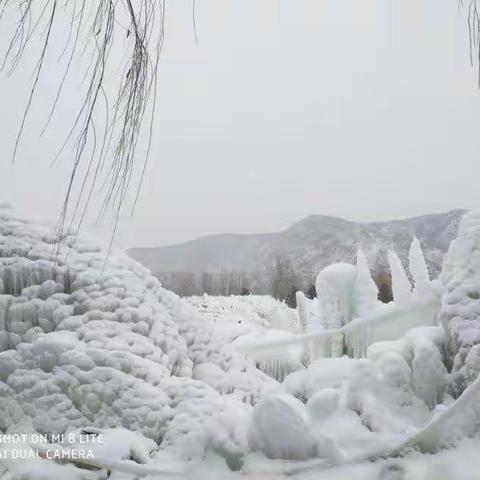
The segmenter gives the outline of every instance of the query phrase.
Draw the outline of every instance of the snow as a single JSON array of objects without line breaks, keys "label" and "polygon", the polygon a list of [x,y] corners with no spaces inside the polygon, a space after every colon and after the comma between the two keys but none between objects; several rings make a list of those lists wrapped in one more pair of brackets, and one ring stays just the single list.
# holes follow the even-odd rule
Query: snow
[{"label": "snow", "polygon": [[[433,480],[439,478],[477,478],[480,419],[480,340],[479,329],[480,215],[467,215],[449,252],[440,282],[430,280],[418,245],[412,243],[410,269],[415,285],[413,293],[400,261],[393,252],[389,255],[395,294],[394,303],[379,304],[365,256],[359,250],[357,266],[335,264],[318,275],[319,299],[310,300],[299,294],[298,312],[267,296],[223,297],[194,297],[184,300],[165,290],[150,272],[119,251],[113,252],[105,265],[105,251],[93,242],[67,234],[56,263],[51,260],[55,237],[48,228],[19,219],[4,207],[0,211],[0,397],[0,434],[54,435],[63,433],[73,435],[75,442],[54,442],[38,448],[39,453],[49,448],[80,449],[82,432],[105,439],[92,447],[95,458],[63,464],[41,458],[19,461],[10,459],[0,462],[1,478],[35,480],[41,478],[131,480],[135,478],[265,478],[288,475],[292,478]],[[3,444],[10,453],[15,445]]]},{"label": "snow", "polygon": [[[316,215],[307,217],[284,231],[269,235],[258,234],[240,235],[213,235],[172,247],[135,248],[129,251],[132,256],[155,272],[194,272],[197,278],[197,287],[200,292],[202,272],[211,272],[219,284],[223,271],[243,272],[251,292],[260,293],[270,292],[274,273],[275,259],[286,255],[291,261],[294,269],[306,286],[311,283],[313,274],[336,262],[355,264],[358,245],[361,245],[373,270],[387,271],[387,251],[394,248],[404,264],[408,265],[408,253],[412,236],[417,235],[423,248],[430,273],[436,278],[441,269],[442,262],[451,240],[456,237],[459,220],[465,211],[457,210],[438,214],[432,214],[410,219],[370,223],[357,223],[338,218]],[[182,289],[167,273],[164,278],[172,287]],[[212,284],[206,287],[215,289]],[[217,285],[218,291],[223,286]]]},{"label": "snow", "polygon": [[238,323],[238,335],[251,331],[256,328],[265,328],[269,327],[287,331],[298,331],[298,317],[296,311],[290,308],[283,302],[278,301],[267,295],[260,295],[232,296],[221,297],[204,294],[203,296],[184,297],[185,302],[193,306],[202,316],[204,321],[215,326],[215,334],[224,333],[231,338],[232,327]]},{"label": "snow", "polygon": [[[211,417],[232,404],[241,406],[258,401],[262,387],[275,381],[253,367],[242,373],[242,365],[229,368],[233,350],[220,347],[211,327],[196,310],[162,287],[149,271],[118,250],[111,253],[105,266],[106,252],[93,242],[67,234],[56,263],[51,260],[56,239],[49,228],[18,219],[11,210],[4,208],[0,211],[0,276],[4,293],[0,295],[0,325],[1,337],[0,368],[0,428],[4,432],[26,431],[52,434],[70,432],[89,426],[103,429],[122,428],[152,440],[158,449],[181,449],[188,430],[203,430]],[[209,363],[222,371],[231,386],[224,399],[224,386],[219,385],[220,393],[206,383],[192,378],[197,365]],[[124,446],[129,444],[122,436],[116,433]]]},{"label": "snow", "polygon": [[260,451],[271,459],[304,460],[318,455],[317,446],[310,428],[304,405],[297,399],[289,395],[270,395],[257,404],[253,410],[249,427],[249,441],[253,450]]},{"label": "snow", "polygon": [[374,344],[369,349],[367,359],[337,358],[321,359],[314,362],[305,370],[290,374],[283,383],[285,392],[305,402],[307,411],[316,432],[322,432],[323,438],[327,438],[336,452],[335,458],[362,458],[390,446],[392,449],[400,443],[402,438],[429,423],[435,414],[435,407],[443,401],[448,378],[443,362],[443,330],[438,327],[424,327],[412,330],[402,340]]},{"label": "snow", "polygon": [[301,294],[296,295],[299,301],[297,308],[301,326],[307,326],[307,333],[276,340],[252,333],[237,345],[252,358],[265,360],[267,356],[277,361],[288,359],[288,353],[295,347],[309,353],[305,357],[307,363],[321,357],[339,357],[345,353],[354,357],[364,357],[369,346],[376,342],[399,339],[412,328],[436,325],[443,286],[437,281],[430,282],[420,247],[418,243],[412,243],[412,271],[417,272],[417,286],[413,296],[410,292],[410,283],[397,256],[391,251],[390,260],[392,265],[395,295],[401,300],[384,304],[377,299],[378,291],[372,279],[365,255],[359,249],[357,267],[344,264],[334,264],[320,272],[317,279],[318,298],[310,301]]},{"label": "snow", "polygon": [[[297,312],[286,305],[268,296],[258,296],[254,295],[221,297],[205,295],[201,297],[187,297],[186,301],[197,308],[202,313],[205,322],[212,327],[212,341],[225,355],[227,365],[242,369],[243,363],[237,359],[232,358],[232,347],[247,343],[251,340],[255,341],[268,341],[278,339],[290,338],[300,330]],[[258,369],[275,379],[281,381],[287,374],[300,368],[304,352],[302,347],[295,347],[286,348],[281,359],[270,359],[268,353],[256,356],[254,363]]]},{"label": "snow", "polygon": [[480,393],[480,378],[478,378],[447,408],[438,408],[437,413],[427,425],[418,432],[403,445],[399,448],[409,448],[413,446],[418,448],[425,452],[435,452],[441,447],[450,447],[458,442],[461,438],[471,436],[478,432],[480,425],[480,408],[478,400]]}]

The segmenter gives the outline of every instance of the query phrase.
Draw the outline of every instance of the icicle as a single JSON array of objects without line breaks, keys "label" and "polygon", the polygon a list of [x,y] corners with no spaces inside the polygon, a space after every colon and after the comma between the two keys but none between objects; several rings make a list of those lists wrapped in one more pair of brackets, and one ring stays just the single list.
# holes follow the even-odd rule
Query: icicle
[{"label": "icicle", "polygon": [[297,310],[299,317],[299,323],[300,333],[311,333],[320,331],[325,328],[322,322],[321,307],[320,303],[317,298],[310,299],[304,295],[304,293],[299,291],[296,295],[297,306]]},{"label": "icicle", "polygon": [[378,302],[378,290],[376,285],[372,278],[365,254],[360,248],[357,253],[357,276],[353,286],[352,300],[353,308],[353,312],[352,319],[366,315],[376,307]]},{"label": "icicle", "polygon": [[300,291],[296,291],[296,302],[298,315],[299,317],[300,333],[307,333],[308,320],[307,315],[306,298],[304,293]]},{"label": "icicle", "polygon": [[346,353],[353,358],[361,358],[366,356],[367,348],[371,343],[370,328],[369,323],[362,320],[356,320],[344,327]]},{"label": "icicle", "polygon": [[390,268],[392,283],[393,298],[395,303],[402,305],[408,304],[412,299],[412,286],[406,274],[400,259],[396,253],[391,249],[388,253],[388,260]]},{"label": "icicle", "polygon": [[256,367],[264,373],[269,376],[273,378],[279,382],[283,382],[286,376],[298,370],[301,365],[297,362],[290,361],[286,360],[267,359],[256,362]]},{"label": "icicle", "polygon": [[415,236],[412,241],[409,253],[409,269],[414,282],[414,287],[413,292],[414,296],[422,296],[430,291],[430,280],[424,256],[418,239]]}]

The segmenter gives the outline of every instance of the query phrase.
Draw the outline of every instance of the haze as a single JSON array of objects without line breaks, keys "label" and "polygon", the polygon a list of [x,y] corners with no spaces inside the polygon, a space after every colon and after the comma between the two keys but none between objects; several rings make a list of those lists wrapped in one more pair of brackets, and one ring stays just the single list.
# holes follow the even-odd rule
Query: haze
[{"label": "haze", "polygon": [[[123,215],[116,241],[123,247],[165,245],[208,234],[227,232],[243,233],[277,231],[310,214],[333,215],[359,221],[392,219],[462,207],[477,208],[480,195],[475,179],[480,175],[480,108],[476,66],[470,67],[466,14],[459,11],[457,0],[276,0],[196,0],[198,46],[194,43],[191,1],[167,2],[167,33],[159,77],[159,91],[151,157],[135,216]],[[33,62],[10,79],[0,76],[0,96],[3,114],[0,123],[1,164],[0,199],[11,201],[22,214],[54,218],[58,214],[70,166],[68,162],[49,168],[55,150],[50,142],[25,134],[22,156],[10,167],[11,151],[27,96],[28,74],[34,66]],[[42,80],[31,122],[44,117],[58,84],[58,71],[50,68]],[[61,144],[66,129],[55,125],[49,136]],[[67,105],[61,113],[62,121],[73,117]],[[98,233],[102,235],[111,228],[105,224]]]}]

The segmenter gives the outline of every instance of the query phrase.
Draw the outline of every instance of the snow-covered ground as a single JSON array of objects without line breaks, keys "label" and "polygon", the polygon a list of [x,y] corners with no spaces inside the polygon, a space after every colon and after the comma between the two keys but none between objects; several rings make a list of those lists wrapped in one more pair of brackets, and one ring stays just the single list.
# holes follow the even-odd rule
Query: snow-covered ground
[{"label": "snow-covered ground", "polygon": [[[184,478],[191,479],[266,478],[382,479],[478,479],[479,420],[480,416],[477,343],[478,302],[480,234],[480,218],[470,215],[465,218],[442,275],[445,290],[439,311],[440,325],[415,327],[389,341],[365,343],[364,358],[314,358],[288,351],[285,360],[272,359],[267,348],[264,359],[247,359],[238,346],[252,338],[282,343],[304,335],[304,326],[294,310],[266,296],[180,298],[164,289],[149,271],[121,252],[114,251],[105,263],[106,251],[90,241],[67,234],[58,253],[51,229],[18,218],[8,207],[0,207],[0,476],[6,479],[85,479]],[[366,318],[378,308],[364,259],[359,253],[359,268],[349,276],[355,301],[350,305],[345,298],[335,307]],[[428,294],[429,282],[415,245],[412,264],[418,281],[411,295],[397,258],[391,256],[401,308]],[[51,457],[51,452],[76,452],[88,448],[93,458],[70,459],[64,464]],[[19,450],[46,458],[12,459]],[[346,315],[336,316],[334,321],[343,323]],[[397,311],[393,303],[385,311]],[[50,441],[39,446],[39,438]]]},{"label": "snow-covered ground", "polygon": [[278,329],[298,333],[299,329],[297,311],[288,307],[285,303],[278,301],[267,295],[227,296],[210,296],[206,294],[202,296],[184,297],[185,301],[191,305],[199,312],[203,319],[212,329],[215,335],[222,341],[233,341],[241,335],[249,334],[259,329]]}]

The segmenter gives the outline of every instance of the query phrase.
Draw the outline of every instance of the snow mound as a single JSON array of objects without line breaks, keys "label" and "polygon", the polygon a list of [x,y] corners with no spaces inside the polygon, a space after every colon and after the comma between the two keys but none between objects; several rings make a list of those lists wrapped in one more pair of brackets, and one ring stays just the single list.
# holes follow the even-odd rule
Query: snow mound
[{"label": "snow mound", "polygon": [[305,409],[302,403],[290,395],[276,395],[264,398],[254,409],[252,414],[249,432],[249,439],[253,449],[261,451],[269,458],[274,459],[305,460],[317,455],[317,450],[314,438],[309,428]]}]

